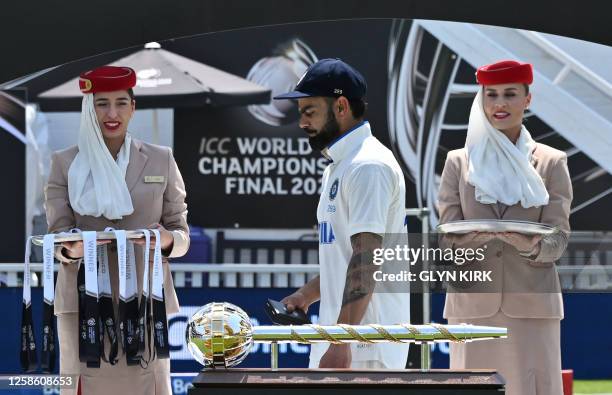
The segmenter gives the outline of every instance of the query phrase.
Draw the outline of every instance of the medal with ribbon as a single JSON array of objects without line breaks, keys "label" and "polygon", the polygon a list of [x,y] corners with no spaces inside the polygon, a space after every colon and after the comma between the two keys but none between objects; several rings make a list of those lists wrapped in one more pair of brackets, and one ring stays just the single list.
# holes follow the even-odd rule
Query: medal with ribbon
[{"label": "medal with ribbon", "polygon": [[82,353],[86,360],[88,367],[100,367],[100,335],[99,318],[98,293],[98,280],[96,231],[82,231],[84,258],[83,262],[85,286],[84,305],[84,320],[87,327],[83,328],[83,323],[81,323],[81,330],[85,332],[84,352]]},{"label": "medal with ribbon", "polygon": [[[118,338],[116,330],[116,324],[112,298],[112,294],[109,270],[108,255],[108,250],[106,245],[98,247],[98,261],[99,265],[98,270],[99,300],[100,321],[99,319],[101,353],[102,359],[112,365],[117,364],[118,346]],[[104,333],[106,332],[110,346],[108,358],[105,356],[104,347]],[[105,231],[113,230],[108,228]]]},{"label": "medal with ribbon", "polygon": [[128,365],[135,365],[140,364],[140,357],[138,354],[137,330],[138,306],[135,261],[133,247],[132,243],[127,244],[125,231],[121,230],[114,230],[117,243],[117,257],[119,269],[119,311],[120,329],[123,347]]},{"label": "medal with ribbon", "polygon": [[43,331],[41,355],[41,368],[43,372],[50,373],[54,371],[56,355],[55,332],[54,299],[55,294],[54,289],[54,247],[55,234],[46,234],[43,239],[43,292],[44,296],[43,309]]},{"label": "medal with ribbon", "polygon": [[21,329],[21,342],[20,357],[21,367],[24,372],[33,372],[37,370],[37,358],[32,317],[31,298],[31,276],[30,269],[31,237],[29,237],[26,242],[24,265],[23,288],[22,318]]},{"label": "medal with ribbon", "polygon": [[162,263],[161,244],[161,240],[159,230],[153,229],[152,231],[155,237],[154,260],[153,265],[152,288],[153,320],[154,342],[156,354],[159,358],[169,358],[168,332],[166,312],[163,288],[163,278],[164,276]]}]

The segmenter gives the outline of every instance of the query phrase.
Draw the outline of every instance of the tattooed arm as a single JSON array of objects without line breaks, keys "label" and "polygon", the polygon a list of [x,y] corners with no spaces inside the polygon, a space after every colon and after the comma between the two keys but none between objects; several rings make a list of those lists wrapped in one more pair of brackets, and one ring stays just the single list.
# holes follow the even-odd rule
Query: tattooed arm
[{"label": "tattooed arm", "polygon": [[[382,237],[376,234],[364,232],[351,236],[352,254],[347,270],[343,296],[342,305],[337,322],[345,324],[360,324],[372,296],[375,285],[373,274],[378,268],[372,262],[374,249],[382,247]],[[351,363],[351,352],[349,344],[331,344],[319,362],[319,368],[349,368]]]},{"label": "tattooed arm", "polygon": [[381,247],[382,241],[382,237],[373,233],[359,233],[351,236],[351,243],[353,251],[347,270],[341,310],[338,319],[337,323],[354,324],[360,324],[371,298],[375,285],[373,274],[379,268],[372,263],[373,255],[373,250]]}]

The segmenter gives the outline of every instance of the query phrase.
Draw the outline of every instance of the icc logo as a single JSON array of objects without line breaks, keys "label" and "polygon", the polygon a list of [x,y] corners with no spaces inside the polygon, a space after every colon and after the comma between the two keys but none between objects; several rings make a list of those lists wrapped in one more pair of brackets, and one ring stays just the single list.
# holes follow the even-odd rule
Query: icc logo
[{"label": "icc logo", "polygon": [[332,244],[335,240],[335,236],[331,223],[325,222],[321,222],[319,225],[319,240],[320,244]]},{"label": "icc logo", "polygon": [[158,321],[157,323],[156,321],[155,328],[159,330],[163,329],[164,326],[162,322],[160,321]]},{"label": "icc logo", "polygon": [[329,200],[332,201],[334,200],[337,195],[339,186],[339,179],[335,179],[331,186],[329,194]]},{"label": "icc logo", "polygon": [[87,322],[89,326],[95,326],[96,324],[96,320],[94,318],[90,318]]}]

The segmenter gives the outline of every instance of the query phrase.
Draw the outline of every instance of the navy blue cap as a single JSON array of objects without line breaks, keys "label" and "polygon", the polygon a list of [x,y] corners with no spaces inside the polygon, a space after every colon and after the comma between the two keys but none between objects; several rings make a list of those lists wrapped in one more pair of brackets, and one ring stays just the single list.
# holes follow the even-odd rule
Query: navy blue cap
[{"label": "navy blue cap", "polygon": [[274,99],[299,99],[299,98],[320,96],[325,97],[338,97],[343,96],[349,99],[357,99],[362,98],[366,95],[367,85],[363,76],[351,66],[339,59],[322,59],[311,65],[298,82],[294,91],[276,96]]}]

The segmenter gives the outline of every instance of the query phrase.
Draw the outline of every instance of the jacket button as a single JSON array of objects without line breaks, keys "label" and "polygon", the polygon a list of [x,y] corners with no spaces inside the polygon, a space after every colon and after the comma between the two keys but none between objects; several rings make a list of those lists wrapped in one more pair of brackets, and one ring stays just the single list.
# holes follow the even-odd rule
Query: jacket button
[{"label": "jacket button", "polygon": [[498,251],[496,254],[496,255],[498,258],[502,256],[502,251]]}]

